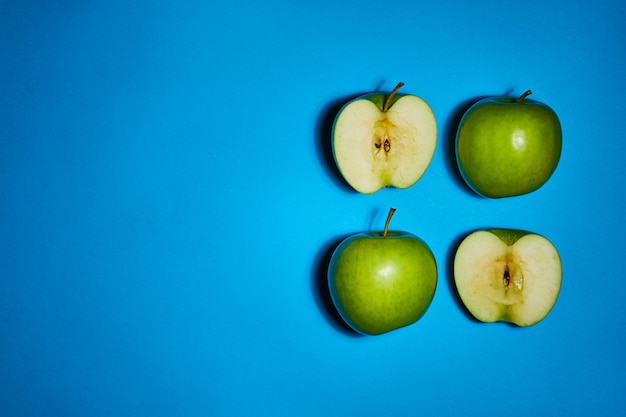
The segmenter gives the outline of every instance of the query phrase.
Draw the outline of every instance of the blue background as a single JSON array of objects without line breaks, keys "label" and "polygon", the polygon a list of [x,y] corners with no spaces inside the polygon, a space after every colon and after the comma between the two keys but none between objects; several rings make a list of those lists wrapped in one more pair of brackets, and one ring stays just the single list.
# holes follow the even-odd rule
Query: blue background
[{"label": "blue background", "polygon": [[[626,3],[616,0],[568,2],[564,0],[408,1],[225,2],[177,1],[57,1],[3,1],[0,5],[0,195],[0,414],[8,416],[187,416],[490,415],[618,415],[626,413],[626,359],[624,258],[626,226],[623,220],[626,92]],[[439,284],[431,308],[417,324],[380,337],[359,337],[344,328],[328,304],[324,270],[333,247],[348,234],[381,228],[390,206],[398,208],[392,227],[416,233],[429,243],[439,264]],[[561,162],[551,181],[532,195],[492,201],[473,195],[460,179],[453,158],[453,138],[461,113],[481,96],[521,93],[527,89],[557,112],[563,125],[564,143]],[[564,265],[563,287],[555,308],[544,321],[531,328],[476,323],[458,305],[450,270],[455,247],[467,233],[487,225],[528,229],[547,236],[559,249]],[[357,195],[339,179],[330,151],[330,126],[339,106],[360,93],[391,90],[401,80],[404,92],[421,96],[432,106],[440,129],[437,151],[424,177],[408,190],[385,189],[373,195]]]}]

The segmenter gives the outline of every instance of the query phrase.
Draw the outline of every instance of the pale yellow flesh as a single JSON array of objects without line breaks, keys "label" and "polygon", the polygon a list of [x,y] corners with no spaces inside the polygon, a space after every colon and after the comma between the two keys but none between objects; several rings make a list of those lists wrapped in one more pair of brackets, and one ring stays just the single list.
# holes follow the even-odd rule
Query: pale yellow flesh
[{"label": "pale yellow flesh", "polygon": [[[468,236],[458,248],[454,263],[454,272],[455,282],[461,299],[470,312],[479,320],[484,322],[507,321],[522,326],[532,325],[540,321],[549,313],[556,301],[560,290],[562,274],[561,261],[557,251],[550,241],[540,235],[530,234],[523,236],[513,246],[508,246],[495,235],[487,231],[479,231]],[[508,281],[504,274],[507,267],[509,272]]]},{"label": "pale yellow flesh", "polygon": [[[397,100],[385,114],[374,103],[365,99],[354,101],[343,109],[335,122],[333,145],[336,160],[342,174],[348,183],[359,192],[367,194],[373,193],[384,187],[408,188],[419,180],[429,165],[435,150],[437,138],[437,129],[434,114],[426,102],[416,96],[406,95]],[[388,151],[385,150],[384,139],[389,139]]]}]

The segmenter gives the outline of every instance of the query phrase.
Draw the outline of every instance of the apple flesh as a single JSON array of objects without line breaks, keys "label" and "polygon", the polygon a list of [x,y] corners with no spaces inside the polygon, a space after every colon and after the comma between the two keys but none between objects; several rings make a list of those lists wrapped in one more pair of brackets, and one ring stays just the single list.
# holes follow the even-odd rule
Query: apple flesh
[{"label": "apple flesh", "polygon": [[[437,284],[437,267],[433,253],[424,241],[411,233],[400,231],[387,231],[387,225],[383,232],[368,232],[356,234],[343,240],[335,250],[329,263],[328,280],[332,301],[345,322],[356,331],[365,335],[379,335],[412,324],[422,317],[432,302]],[[393,213],[393,208],[386,223]]]},{"label": "apple flesh", "polygon": [[460,298],[471,314],[477,319],[484,322],[505,321],[524,327],[536,324],[548,315],[556,301],[561,288],[562,266],[558,252],[551,242],[543,236],[525,231],[509,229],[488,229],[474,232],[465,238],[457,249],[454,261],[454,279]]},{"label": "apple flesh", "polygon": [[417,182],[422,176],[431,162],[436,147],[437,137],[437,128],[434,114],[426,102],[417,96],[396,93],[403,83],[401,83],[388,95],[377,93],[365,95],[349,102],[340,110],[334,122],[332,140],[334,157],[340,172],[348,184],[360,193],[371,194],[385,187],[408,188]]},{"label": "apple flesh", "polygon": [[461,175],[470,188],[480,195],[492,198],[498,198],[522,195],[535,191],[548,181],[556,169],[561,155],[562,139],[561,125],[555,112],[548,106],[540,102],[526,98],[530,91],[516,99],[508,97],[494,97],[481,100],[470,107],[464,115],[459,125],[456,141],[456,156]]}]

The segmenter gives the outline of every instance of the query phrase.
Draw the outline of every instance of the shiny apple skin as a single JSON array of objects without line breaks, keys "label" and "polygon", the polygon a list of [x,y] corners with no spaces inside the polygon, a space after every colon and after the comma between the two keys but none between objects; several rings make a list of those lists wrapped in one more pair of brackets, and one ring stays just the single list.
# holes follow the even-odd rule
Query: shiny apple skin
[{"label": "shiny apple skin", "polygon": [[496,97],[481,100],[474,104],[464,115],[459,125],[456,141],[456,155],[460,173],[468,185],[479,195],[492,198],[500,198],[527,194],[536,190],[546,183],[555,171],[561,156],[562,142],[562,129],[557,114],[548,106],[535,100],[527,99],[519,102],[509,97]]},{"label": "shiny apple skin", "polygon": [[360,233],[347,238],[335,250],[330,261],[328,273],[329,287],[333,302],[344,321],[357,332],[367,335],[379,335],[412,324],[422,317],[432,302],[437,284],[437,266],[433,253],[424,241],[411,233],[394,231],[390,231],[385,238],[382,233]]}]

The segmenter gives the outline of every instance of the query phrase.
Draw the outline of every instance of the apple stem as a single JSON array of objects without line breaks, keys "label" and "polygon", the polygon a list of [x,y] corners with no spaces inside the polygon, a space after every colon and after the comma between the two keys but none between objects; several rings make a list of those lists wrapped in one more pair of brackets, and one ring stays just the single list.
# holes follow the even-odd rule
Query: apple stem
[{"label": "apple stem", "polygon": [[385,238],[387,237],[388,229],[391,219],[396,210],[395,208],[390,208],[386,221],[384,228],[383,234],[383,238]]},{"label": "apple stem", "polygon": [[517,103],[521,103],[526,97],[532,94],[532,91],[530,90],[528,90],[525,92],[518,98],[516,100]]},{"label": "apple stem", "polygon": [[386,112],[389,108],[392,100],[396,93],[404,86],[404,82],[399,82],[397,85],[388,96],[383,106],[383,112]]}]

